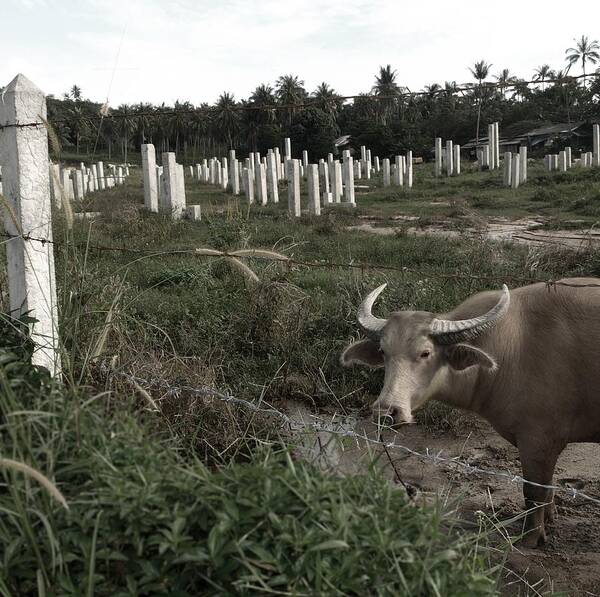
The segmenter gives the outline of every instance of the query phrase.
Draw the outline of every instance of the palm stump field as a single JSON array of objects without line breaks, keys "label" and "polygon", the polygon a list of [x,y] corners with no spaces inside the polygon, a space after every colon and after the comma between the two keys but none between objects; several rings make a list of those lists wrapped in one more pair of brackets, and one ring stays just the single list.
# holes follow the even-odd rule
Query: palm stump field
[{"label": "palm stump field", "polygon": [[17,471],[6,472],[0,491],[0,592],[7,595],[28,594],[102,595],[267,594],[495,595],[597,594],[600,583],[600,505],[581,496],[570,497],[570,487],[600,497],[599,446],[575,444],[561,455],[553,482],[566,490],[556,494],[558,514],[545,547],[533,551],[513,544],[522,533],[522,485],[510,477],[521,473],[518,452],[475,416],[432,402],[418,412],[416,424],[381,432],[370,422],[370,406],[382,387],[383,371],[341,367],[340,352],[359,333],[355,312],[365,294],[386,281],[389,287],[376,306],[379,314],[402,309],[446,312],[476,291],[600,273],[594,226],[600,213],[600,169],[547,173],[538,159],[530,165],[529,183],[516,190],[502,187],[499,173],[467,170],[460,178],[434,179],[431,164],[416,165],[414,189],[382,188],[379,175],[356,189],[357,208],[329,205],[321,217],[289,218],[283,184],[280,204],[261,207],[186,177],[187,203],[201,205],[202,222],[178,221],[144,211],[140,166],[134,167],[125,184],[54,211],[54,240],[65,383],[60,385],[27,364],[31,348],[18,324],[2,322],[0,453],[44,472],[65,498],[68,510],[42,486]]}]

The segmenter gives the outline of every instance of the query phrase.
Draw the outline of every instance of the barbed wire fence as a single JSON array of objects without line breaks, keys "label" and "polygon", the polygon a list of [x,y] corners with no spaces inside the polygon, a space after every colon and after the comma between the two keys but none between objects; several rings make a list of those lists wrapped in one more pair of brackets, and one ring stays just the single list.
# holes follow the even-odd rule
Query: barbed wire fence
[{"label": "barbed wire fence", "polygon": [[[368,436],[367,432],[359,433],[349,428],[347,423],[337,421],[337,415],[333,415],[327,420],[315,415],[310,415],[310,422],[301,417],[293,417],[271,406],[265,407],[208,386],[198,387],[169,385],[165,380],[149,380],[120,371],[117,375],[138,385],[143,384],[149,389],[158,385],[163,393],[163,397],[180,395],[184,392],[188,394],[238,406],[263,415],[276,418],[279,422],[281,428],[293,433],[305,432],[312,433],[321,433],[344,439],[350,439],[363,444],[401,452],[425,461],[454,470],[458,470],[470,475],[482,475],[499,479],[511,484],[528,485],[553,491],[574,500],[578,497],[600,506],[600,498],[588,494],[575,487],[550,484],[542,484],[531,481],[512,471],[502,471],[473,465],[460,457],[446,455],[443,450],[434,450],[430,448],[420,451],[400,443],[401,433],[390,427],[378,426],[376,438]],[[382,432],[394,434],[394,439],[390,441],[381,440]]]},{"label": "barbed wire fence", "polygon": [[[544,278],[529,276],[517,276],[513,274],[501,273],[494,275],[473,274],[464,272],[424,270],[407,266],[398,266],[368,262],[341,262],[328,260],[310,261],[278,254],[269,255],[267,251],[259,249],[243,249],[235,251],[224,251],[212,249],[176,248],[160,250],[144,249],[103,245],[99,245],[86,241],[79,242],[71,241],[57,241],[33,236],[29,234],[10,234],[5,232],[0,234],[0,238],[5,238],[7,242],[18,239],[61,247],[72,247],[84,249],[88,251],[112,252],[151,257],[157,257],[182,254],[195,255],[202,258],[247,258],[280,263],[289,266],[294,266],[318,269],[343,269],[365,271],[385,271],[403,274],[411,274],[427,277],[449,280],[465,280],[483,282],[489,282],[502,280],[520,284],[544,283],[549,290],[555,287],[586,288],[600,288],[600,283],[580,283],[568,282],[551,278]],[[214,253],[203,252],[207,250]]]}]

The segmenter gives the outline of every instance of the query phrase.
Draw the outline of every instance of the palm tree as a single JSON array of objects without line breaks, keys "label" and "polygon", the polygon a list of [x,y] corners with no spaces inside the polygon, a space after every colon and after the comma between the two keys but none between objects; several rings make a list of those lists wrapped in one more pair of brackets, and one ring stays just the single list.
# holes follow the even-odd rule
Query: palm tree
[{"label": "palm tree", "polygon": [[474,64],[474,67],[469,69],[474,78],[478,81],[478,110],[476,130],[476,142],[478,145],[479,139],[480,124],[481,116],[482,94],[482,84],[488,75],[492,65],[487,63],[483,59]]},{"label": "palm tree", "polygon": [[546,90],[545,89],[545,83],[546,79],[551,78],[552,74],[552,70],[548,64],[544,64],[535,69],[534,74],[534,80],[542,82],[542,91]]},{"label": "palm tree", "polygon": [[293,116],[296,110],[292,105],[301,103],[307,97],[307,93],[304,87],[304,81],[299,79],[296,75],[281,75],[277,80],[275,86],[275,94],[280,103],[286,106],[290,106],[286,110],[288,118],[288,125],[291,126]]},{"label": "palm tree", "polygon": [[[276,103],[276,99],[273,88],[267,84],[261,84],[251,93],[249,100],[250,104],[254,106],[274,106]],[[251,111],[256,113],[253,119],[258,123],[272,123],[275,119],[275,109],[263,109]]]},{"label": "palm tree", "polygon": [[380,65],[378,75],[376,75],[372,91],[375,95],[387,98],[380,100],[379,104],[380,110],[379,110],[381,122],[385,126],[387,123],[388,119],[392,112],[397,101],[393,96],[399,96],[401,92],[401,88],[397,82],[397,71],[392,68],[389,64],[384,67]]},{"label": "palm tree", "polygon": [[233,149],[233,138],[239,127],[239,112],[236,108],[236,103],[233,95],[227,92],[221,94],[215,106],[215,124],[222,138],[226,140],[228,145],[228,149]]},{"label": "palm tree", "polygon": [[592,64],[596,64],[600,59],[600,54],[598,51],[600,47],[598,40],[595,40],[590,42],[587,36],[583,36],[578,40],[574,39],[575,43],[575,47],[569,48],[565,51],[568,64],[567,71],[578,62],[581,62],[582,66],[584,85],[586,85],[586,61]]},{"label": "palm tree", "polygon": [[327,83],[323,82],[318,85],[314,92],[313,91],[312,96],[318,103],[320,109],[329,116],[331,120],[335,123],[338,113],[342,106],[342,102],[338,93],[330,86]]},{"label": "palm tree", "polygon": [[70,97],[76,101],[81,100],[82,97],[82,93],[81,88],[76,85],[73,85],[70,91]]},{"label": "palm tree", "polygon": [[499,87],[503,95],[505,96],[507,87],[511,86],[516,81],[516,77],[511,75],[509,69],[505,68],[498,74],[493,77],[498,81]]}]

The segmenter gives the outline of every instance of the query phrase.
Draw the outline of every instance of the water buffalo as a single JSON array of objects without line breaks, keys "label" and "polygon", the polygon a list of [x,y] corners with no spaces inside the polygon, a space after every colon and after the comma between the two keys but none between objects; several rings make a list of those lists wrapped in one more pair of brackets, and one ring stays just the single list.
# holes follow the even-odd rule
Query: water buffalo
[{"label": "water buffalo", "polygon": [[[368,338],[349,345],[340,357],[343,365],[359,363],[372,367],[385,367],[384,387],[373,406],[375,416],[394,424],[412,422],[412,412],[432,398],[476,413],[485,418],[501,436],[519,449],[524,478],[540,484],[551,484],[557,458],[569,442],[600,442],[600,286],[600,279],[579,278],[562,280],[551,286],[540,283],[510,290],[482,292],[470,297],[451,312],[439,315],[417,311],[394,312],[385,320],[372,315],[372,305],[386,285],[374,290],[365,298],[358,310],[358,323]],[[551,520],[554,512],[553,493],[549,490],[524,483],[523,489],[527,510],[524,545],[536,546],[546,541],[544,523]]]}]

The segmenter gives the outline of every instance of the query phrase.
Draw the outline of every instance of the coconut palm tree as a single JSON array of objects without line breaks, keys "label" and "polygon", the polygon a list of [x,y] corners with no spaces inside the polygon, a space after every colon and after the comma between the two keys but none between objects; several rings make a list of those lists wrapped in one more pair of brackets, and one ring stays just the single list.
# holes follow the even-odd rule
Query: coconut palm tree
[{"label": "coconut palm tree", "polygon": [[341,108],[343,103],[338,93],[330,86],[326,83],[322,81],[311,95],[318,103],[318,107],[329,116],[333,123],[335,123],[337,119],[337,115]]},{"label": "coconut palm tree", "polygon": [[545,81],[552,76],[552,70],[548,64],[543,64],[536,68],[534,72],[534,80],[542,82],[542,91],[546,90],[545,89]]},{"label": "coconut palm tree", "polygon": [[498,82],[499,87],[503,96],[505,96],[507,87],[511,86],[516,81],[516,77],[511,75],[509,69],[505,67],[499,74],[494,76],[494,77]]},{"label": "coconut palm tree", "polygon": [[389,65],[379,67],[379,72],[375,77],[375,83],[372,88],[372,92],[376,95],[387,99],[380,100],[378,114],[379,112],[381,124],[386,125],[398,101],[393,96],[399,96],[402,90],[397,81],[397,71],[392,69],[391,65]]},{"label": "coconut palm tree", "polygon": [[568,63],[567,71],[578,62],[581,62],[584,82],[584,87],[586,84],[586,63],[595,64],[600,60],[600,46],[597,40],[589,41],[588,37],[582,35],[579,40],[574,39],[575,43],[575,47],[568,48],[565,52],[566,54],[566,60]]},{"label": "coconut palm tree", "polygon": [[476,144],[479,140],[479,136],[481,115],[482,95],[482,84],[489,74],[492,65],[481,60],[474,64],[473,68],[468,67],[473,76],[478,82],[477,94],[478,100],[478,110],[476,130]]},{"label": "coconut palm tree", "polygon": [[288,107],[284,110],[287,114],[288,126],[291,126],[293,117],[296,110],[292,105],[301,103],[307,97],[307,93],[304,87],[304,81],[299,79],[296,75],[281,75],[277,80],[275,86],[275,94],[280,103]]},{"label": "coconut palm tree", "polygon": [[214,113],[214,123],[220,135],[219,136],[227,141],[228,149],[234,148],[233,139],[239,128],[239,113],[233,94],[226,92],[221,94],[215,106]]}]

